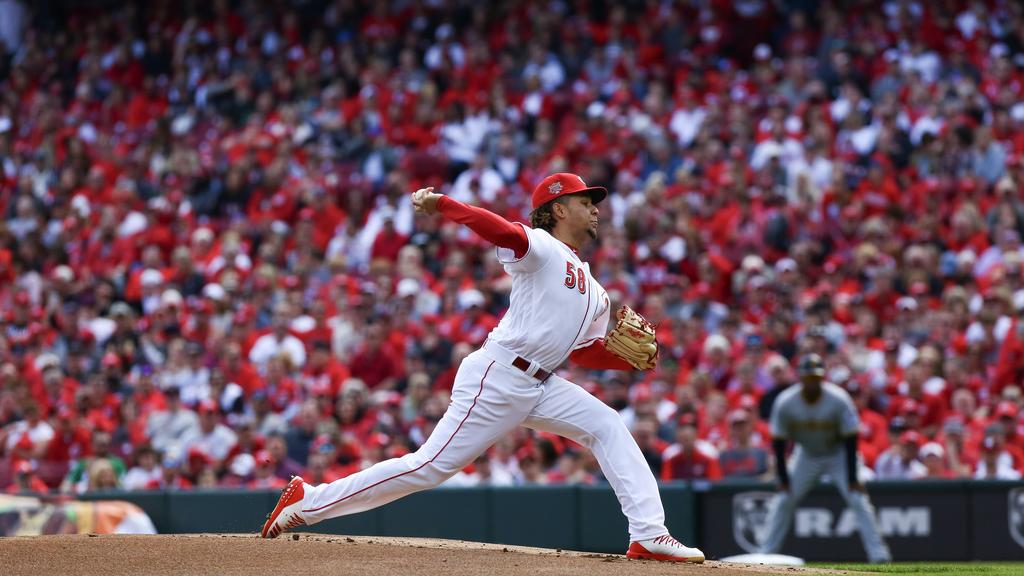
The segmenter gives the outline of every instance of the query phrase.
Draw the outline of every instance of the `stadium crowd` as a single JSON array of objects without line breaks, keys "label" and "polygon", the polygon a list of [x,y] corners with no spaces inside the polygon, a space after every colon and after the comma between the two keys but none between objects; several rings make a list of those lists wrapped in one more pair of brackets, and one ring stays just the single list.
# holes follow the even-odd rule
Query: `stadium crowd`
[{"label": "stadium crowd", "polygon": [[[444,411],[458,363],[481,344],[506,307],[510,284],[487,244],[457,224],[413,215],[407,193],[426,185],[524,223],[533,184],[552,171],[573,171],[608,189],[598,243],[585,255],[614,304],[629,303],[659,326],[660,366],[650,373],[594,372],[564,365],[564,374],[621,412],[653,469],[665,480],[765,476],[771,465],[766,421],[773,398],[795,379],[793,366],[803,351],[822,353],[830,380],[850,391],[861,412],[860,452],[877,479],[1022,477],[1024,463],[1024,8],[1009,0],[770,1],[754,0],[485,2],[425,0],[152,2],[3,4],[22,20],[5,19],[0,40],[0,489],[67,491],[235,486],[279,487],[295,472],[316,484],[417,449]],[[592,455],[570,442],[520,428],[450,481],[460,485],[600,482]]]}]

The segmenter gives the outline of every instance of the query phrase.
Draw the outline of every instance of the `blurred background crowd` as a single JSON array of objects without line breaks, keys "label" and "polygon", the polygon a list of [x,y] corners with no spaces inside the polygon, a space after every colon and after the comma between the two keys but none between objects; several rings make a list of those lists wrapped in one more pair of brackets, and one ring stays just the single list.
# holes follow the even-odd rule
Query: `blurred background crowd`
[{"label": "blurred background crowd", "polygon": [[[1009,0],[703,0],[474,2],[469,0],[49,1],[0,0],[0,487],[10,491],[282,486],[291,473],[326,482],[418,448],[443,413],[459,361],[480,345],[507,307],[510,283],[487,244],[457,224],[413,215],[407,194],[424,185],[524,222],[533,185],[549,172],[572,171],[612,192],[601,208],[600,239],[584,256],[614,302],[631,304],[659,326],[661,365],[650,373],[594,372],[565,365],[563,374],[621,412],[654,471],[664,480],[760,477],[771,471],[766,419],[777,393],[792,384],[798,354],[815,350],[827,360],[828,379],[850,391],[862,415],[860,451],[876,479],[1019,478],[1024,470],[1024,246],[1024,6]],[[569,441],[520,429],[449,481],[459,485],[601,482],[592,455]]]}]

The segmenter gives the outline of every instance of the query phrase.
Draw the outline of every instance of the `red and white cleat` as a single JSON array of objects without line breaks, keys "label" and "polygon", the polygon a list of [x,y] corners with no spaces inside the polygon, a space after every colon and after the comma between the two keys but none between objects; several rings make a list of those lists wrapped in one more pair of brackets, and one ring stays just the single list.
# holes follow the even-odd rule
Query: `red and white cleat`
[{"label": "red and white cleat", "polygon": [[283,490],[275,508],[268,516],[261,532],[261,538],[275,538],[285,531],[296,527],[305,524],[301,514],[302,503],[304,496],[303,479],[298,476],[294,476]]},{"label": "red and white cleat", "polygon": [[629,559],[647,559],[665,561],[703,563],[705,559],[703,552],[696,548],[687,547],[668,534],[656,538],[632,542],[626,554]]}]

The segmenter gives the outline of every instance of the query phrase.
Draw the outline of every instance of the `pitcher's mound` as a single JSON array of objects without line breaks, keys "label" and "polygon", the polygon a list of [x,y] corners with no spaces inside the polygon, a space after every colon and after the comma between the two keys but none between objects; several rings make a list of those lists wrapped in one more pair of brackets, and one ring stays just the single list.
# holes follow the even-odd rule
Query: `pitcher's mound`
[{"label": "pitcher's mound", "polygon": [[629,560],[622,556],[455,541],[408,538],[357,537],[288,533],[275,540],[261,540],[252,535],[222,534],[136,536],[108,535],[103,536],[75,535],[0,538],[0,562],[6,575],[94,575],[115,576],[145,574],[243,576],[286,574],[337,576],[410,576],[446,574],[456,576],[482,574],[536,576],[545,574],[590,576],[600,575],[647,576],[692,574],[713,574],[717,576],[750,576],[756,574],[794,574],[798,568],[783,569],[708,562],[702,565]]}]

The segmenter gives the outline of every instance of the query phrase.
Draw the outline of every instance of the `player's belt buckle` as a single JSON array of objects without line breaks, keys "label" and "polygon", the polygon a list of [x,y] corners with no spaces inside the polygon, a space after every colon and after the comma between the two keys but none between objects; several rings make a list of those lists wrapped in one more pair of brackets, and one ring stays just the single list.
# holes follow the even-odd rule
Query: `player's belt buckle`
[{"label": "player's belt buckle", "polygon": [[[518,369],[529,375],[531,364],[531,362],[519,356],[518,355],[512,363],[512,366]],[[551,376],[551,372],[550,372],[538,367],[537,371],[532,375],[542,383],[546,381]]]}]

